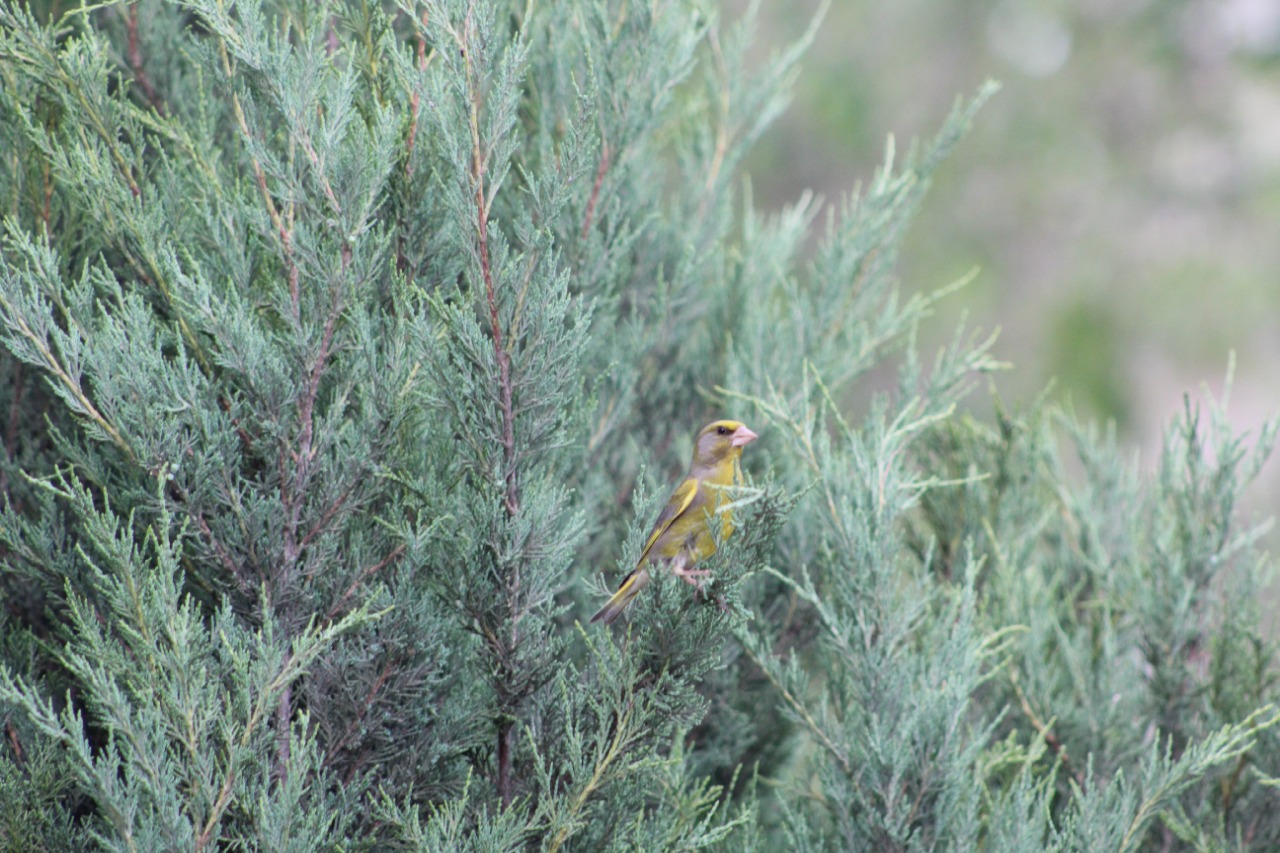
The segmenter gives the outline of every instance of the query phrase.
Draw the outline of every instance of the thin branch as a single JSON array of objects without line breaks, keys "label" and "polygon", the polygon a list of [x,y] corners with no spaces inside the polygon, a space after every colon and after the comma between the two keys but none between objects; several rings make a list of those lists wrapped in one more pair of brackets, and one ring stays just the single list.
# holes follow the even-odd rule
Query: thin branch
[{"label": "thin branch", "polygon": [[1051,750],[1060,760],[1063,766],[1083,790],[1086,782],[1085,777],[1073,767],[1064,743],[1051,731],[1051,725],[1044,723],[1035,712],[1020,685],[1016,673],[1011,670],[1010,675],[1011,683],[1018,698],[1020,707],[1033,727]]},{"label": "thin branch", "polygon": [[784,700],[801,719],[809,730],[818,738],[827,750],[839,764],[846,775],[852,775],[852,765],[849,759],[808,711],[807,707],[785,687],[766,664],[755,653],[748,644],[743,643],[742,648],[753,661],[769,681],[780,693]]},{"label": "thin branch", "polygon": [[52,213],[51,209],[54,186],[52,179],[52,167],[47,159],[42,161],[43,202],[39,215],[44,237],[47,241],[51,239],[51,221]]},{"label": "thin branch", "polygon": [[325,764],[329,765],[333,759],[345,749],[357,730],[362,726],[373,704],[376,697],[402,662],[398,656],[388,660],[375,680],[366,693],[358,713],[352,718],[341,737],[326,750]]},{"label": "thin branch", "polygon": [[610,165],[612,152],[609,144],[605,141],[602,145],[600,160],[591,193],[588,199],[581,231],[581,239],[585,240],[589,234],[593,221],[594,214],[603,181]]},{"label": "thin branch", "polygon": [[[236,741],[236,746],[242,749],[247,747],[257,733],[264,718],[267,714],[272,694],[277,690],[286,695],[289,687],[297,676],[298,663],[291,653],[286,653],[276,674],[264,691],[258,694]],[[197,851],[204,849],[217,839],[217,829],[222,817],[230,805],[238,778],[234,763],[227,765],[226,775],[194,846]],[[287,740],[287,719],[284,734]]]},{"label": "thin branch", "polygon": [[[488,244],[488,223],[490,207],[486,197],[486,182],[488,153],[481,138],[480,117],[483,105],[483,96],[471,50],[474,21],[469,7],[460,33],[453,33],[465,64],[464,69],[468,99],[468,122],[472,146],[471,173],[475,203],[476,248],[487,303],[490,329],[498,372],[498,392],[502,421],[501,442],[503,455],[504,507],[509,518],[518,515],[520,508],[519,484],[517,475],[513,393],[509,352],[505,349],[498,303]],[[508,681],[510,657],[520,644],[521,599],[524,594],[519,562],[512,564],[506,592],[510,629],[508,653],[496,653],[501,681]],[[514,720],[504,709],[497,720],[497,788],[502,807],[509,808],[513,799],[511,772]]]},{"label": "thin branch", "polygon": [[716,26],[708,29],[708,41],[720,84],[720,89],[718,102],[719,114],[716,124],[716,142],[713,157],[707,169],[703,197],[699,205],[698,218],[705,215],[711,200],[711,194],[717,182],[727,154],[731,138],[727,126],[730,120],[731,98],[728,76]]},{"label": "thin branch", "polygon": [[342,607],[360,585],[369,577],[377,573],[400,557],[405,552],[405,545],[402,543],[392,550],[388,555],[378,562],[367,567],[361,571],[331,608],[326,615],[327,620],[332,621],[337,618]]},{"label": "thin branch", "polygon": [[[341,302],[338,289],[335,285],[332,305],[322,333],[319,349],[308,372],[307,383],[298,402],[298,414],[299,430],[296,450],[289,449],[288,456],[294,467],[292,478],[281,476],[281,497],[286,509],[286,522],[284,532],[284,555],[285,570],[290,572],[294,568],[306,543],[298,538],[304,495],[310,481],[311,467],[316,451],[314,445],[314,412],[321,380],[325,372],[340,313]],[[283,449],[279,459],[283,462]]]},{"label": "thin branch", "polygon": [[511,767],[512,743],[514,726],[511,718],[505,716],[500,720],[498,729],[497,758],[498,770],[497,787],[504,810],[510,808],[513,798],[511,776]]},{"label": "thin branch", "polygon": [[[22,409],[22,401],[25,388],[23,363],[15,361],[13,384],[13,393],[4,438],[4,448],[6,459],[10,464],[14,461],[17,450],[17,438],[19,419],[19,414]],[[0,471],[0,495],[6,495],[8,491],[8,472],[7,467]]]},{"label": "thin branch", "polygon": [[[298,321],[300,314],[299,269],[293,256],[291,227],[287,225],[276,206],[267,183],[265,172],[259,159],[248,151],[252,163],[256,181],[270,219],[280,240],[281,250],[287,273],[293,319]],[[249,143],[253,139],[244,110],[234,86],[235,73],[225,39],[218,38],[218,47],[224,73],[230,89],[231,101],[238,127],[244,140]]]},{"label": "thin branch", "polygon": [[222,816],[230,803],[237,777],[234,768],[230,768],[219,791],[206,822],[195,841],[194,850],[199,851],[204,850],[215,838],[215,834]]},{"label": "thin branch", "polygon": [[[420,93],[415,89],[412,93],[410,103],[410,123],[407,136],[405,163],[405,179],[411,179],[414,173],[413,156],[418,128],[420,101]],[[425,73],[428,64],[425,31],[429,23],[429,11],[423,11],[421,19],[422,28],[417,31],[416,48],[417,65],[419,73]]]},{"label": "thin branch", "polygon": [[135,80],[153,108],[163,118],[166,114],[164,104],[157,91],[146,74],[138,38],[138,3],[130,3],[125,20],[127,35],[127,56],[129,65]]},{"label": "thin branch", "polygon": [[311,138],[304,125],[299,123],[296,128],[296,135],[308,160],[311,164],[324,195],[329,204],[335,219],[340,218],[342,213],[342,207],[333,189],[322,161],[312,142]]},{"label": "thin branch", "polygon": [[327,527],[337,513],[350,497],[356,487],[354,482],[337,497],[324,511],[320,517],[304,535],[300,544],[300,548],[307,548]]},{"label": "thin branch", "polygon": [[142,196],[140,187],[134,177],[132,168],[121,151],[119,143],[121,138],[114,127],[109,126],[99,111],[94,108],[84,90],[65,69],[60,58],[50,56],[60,81],[75,97],[92,127],[109,152],[116,169],[128,188],[131,195],[136,199]]},{"label": "thin branch", "polygon": [[[192,512],[188,506],[188,515],[194,522],[197,528],[218,557],[224,568],[237,582],[242,593],[251,594],[254,589],[254,584],[239,565],[232,559],[228,550],[216,536],[203,514],[197,510]],[[174,489],[178,497],[185,503],[189,505],[185,492],[175,485]]]},{"label": "thin branch", "polygon": [[[291,754],[290,741],[290,724],[292,716],[292,685],[285,685],[276,706],[276,738],[277,742],[275,764],[272,775],[278,783],[283,783],[287,779],[289,762]],[[287,667],[292,657],[291,652],[286,652],[284,660]]]},{"label": "thin branch", "polygon": [[[417,88],[411,86],[410,109],[410,119],[407,134],[404,159],[404,169],[405,185],[410,187],[415,170],[413,157],[419,125],[420,93]],[[425,32],[429,22],[429,14],[424,10],[421,17],[421,26],[416,33],[416,48],[418,73],[424,76],[429,60]],[[409,261],[405,251],[406,227],[402,220],[397,235],[397,270],[406,275],[412,282],[412,276],[409,270]]]},{"label": "thin branch", "polygon": [[630,730],[634,708],[629,700],[627,706],[617,720],[612,737],[605,752],[596,759],[591,777],[578,793],[569,808],[569,818],[562,823],[557,833],[547,848],[548,853],[557,853],[569,836],[573,822],[572,818],[580,814],[590,797],[602,784],[606,771],[624,752],[631,740]]},{"label": "thin branch", "polygon": [[4,725],[5,735],[9,743],[13,756],[14,763],[20,767],[25,763],[25,753],[16,728],[10,719],[6,718]]},{"label": "thin branch", "polygon": [[11,319],[9,324],[40,353],[42,365],[74,399],[82,414],[94,422],[126,455],[130,461],[138,461],[135,452],[123,435],[96,407],[85,392],[78,378],[71,375],[53,352],[46,337],[38,334],[27,324],[24,315],[0,292],[0,302]]},{"label": "thin branch", "polygon": [[[474,87],[471,92],[476,99],[472,104],[470,115],[473,146],[472,171],[475,188],[477,241],[477,248],[489,314],[490,327],[499,374],[499,391],[502,416],[502,442],[504,457],[505,503],[508,514],[514,516],[519,510],[518,486],[514,461],[515,451],[513,402],[513,386],[510,374],[510,357],[503,345],[503,334],[489,252],[487,224],[489,209],[485,196],[485,179],[486,159],[479,135],[479,92]],[[471,62],[468,54],[468,78],[471,79]]]}]

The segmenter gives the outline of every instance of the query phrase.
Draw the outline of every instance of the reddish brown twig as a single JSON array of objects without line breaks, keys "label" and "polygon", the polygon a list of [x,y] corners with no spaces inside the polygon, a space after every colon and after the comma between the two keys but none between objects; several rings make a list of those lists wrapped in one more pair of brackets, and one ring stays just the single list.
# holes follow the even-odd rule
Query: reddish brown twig
[{"label": "reddish brown twig", "polygon": [[[410,186],[414,172],[414,154],[419,124],[420,92],[414,87],[410,97],[410,119],[406,137],[404,172],[406,186]],[[425,32],[429,22],[428,12],[424,11],[421,18],[421,28],[417,30],[416,44],[417,67],[420,74],[424,74],[428,63],[428,56]],[[413,275],[409,268],[409,259],[405,249],[407,234],[407,228],[403,220],[398,230],[396,260],[397,270],[404,274],[412,281]]]},{"label": "reddish brown twig", "polygon": [[[386,662],[383,668],[366,693],[358,713],[349,723],[342,735],[333,745],[328,748],[325,762],[328,766],[347,746],[358,729],[361,728],[377,696],[401,662],[400,658],[394,657]],[[348,774],[354,773],[354,765]]]},{"label": "reddish brown twig", "polygon": [[1069,758],[1065,745],[1039,717],[1032,708],[1028,698],[1019,683],[1015,672],[1011,676],[1011,682],[1019,701],[1020,706],[1034,729],[1038,732],[1055,756],[1059,758],[1063,767],[1072,777],[1083,790],[1085,786],[1085,776],[1074,768]]},{"label": "reddish brown twig", "polygon": [[[282,259],[285,263],[290,294],[293,319],[298,320],[300,316],[299,270],[292,249],[292,223],[282,216],[271,194],[263,167],[257,157],[250,154],[256,181],[270,219],[280,239]],[[231,102],[238,127],[244,140],[249,143],[253,138],[242,104],[234,88],[235,72],[225,40],[219,39],[218,47],[224,74],[231,89]]]},{"label": "reddish brown twig", "polygon": [[51,235],[50,229],[52,213],[51,209],[54,187],[50,162],[42,160],[41,168],[43,189],[43,201],[40,213],[40,219],[44,236],[48,240]]},{"label": "reddish brown twig", "polygon": [[[282,469],[285,469],[285,451],[293,467],[291,478],[282,471],[281,496],[286,512],[284,535],[284,563],[286,571],[291,571],[296,565],[305,544],[299,537],[304,496],[309,483],[316,451],[314,447],[314,412],[321,380],[326,370],[339,317],[341,301],[335,288],[333,302],[323,330],[319,348],[308,371],[306,386],[298,402],[298,417],[299,429],[296,448],[283,448],[278,458]],[[314,531],[307,534],[310,539],[315,535]]]},{"label": "reddish brown twig", "polygon": [[[234,578],[241,592],[247,595],[252,593],[255,587],[254,580],[232,559],[228,550],[217,537],[202,513],[188,507],[187,514],[192,520],[208,545],[215,553],[230,577]],[[189,503],[186,493],[174,483],[171,493],[185,504]]]},{"label": "reddish brown twig", "polygon": [[18,735],[17,729],[13,724],[11,720],[6,718],[4,726],[6,738],[8,739],[14,758],[14,763],[20,766],[25,762],[25,753]]},{"label": "reddish brown twig", "polygon": [[131,3],[128,8],[128,12],[124,19],[127,33],[127,58],[135,80],[154,110],[163,118],[166,114],[163,102],[145,71],[143,60],[139,44],[138,33],[138,18],[137,3]]},{"label": "reddish brown twig", "polygon": [[[290,732],[292,713],[292,685],[286,685],[283,689],[276,710],[276,733],[277,744],[276,763],[273,769],[273,778],[278,782],[282,782],[287,779],[289,762],[291,753],[290,738]],[[287,668],[292,656],[290,652],[285,652],[284,664]]]},{"label": "reddish brown twig", "polygon": [[318,535],[324,531],[337,513],[350,497],[354,490],[354,483],[340,494],[324,511],[321,516],[304,535],[301,541],[301,547],[306,548]]},{"label": "reddish brown twig", "polygon": [[[498,395],[502,422],[500,442],[503,456],[503,504],[508,517],[519,515],[520,499],[515,432],[514,396],[510,357],[505,343],[489,250],[488,225],[490,210],[486,184],[488,151],[481,138],[480,118],[483,107],[482,87],[477,80],[471,45],[474,22],[468,9],[461,34],[454,32],[463,61],[469,103],[468,115],[472,149],[471,176],[474,188],[476,239],[476,248],[488,311],[488,317],[498,372]],[[504,708],[497,721],[497,789],[502,808],[509,808],[513,799],[511,768],[513,750],[514,720]],[[499,668],[504,669],[520,643],[520,627],[523,592],[520,566],[518,562],[512,565],[506,588],[506,601],[510,626],[509,641],[497,656]],[[511,673],[503,672],[498,677],[505,681]]]},{"label": "reddish brown twig", "polygon": [[584,241],[589,234],[593,221],[594,213],[603,181],[610,165],[611,159],[611,146],[606,142],[602,144],[600,160],[591,192],[586,207],[581,233],[581,237]]},{"label": "reddish brown twig", "polygon": [[401,544],[391,551],[388,555],[378,562],[363,569],[329,610],[325,617],[332,622],[337,618],[344,604],[354,593],[357,588],[369,577],[375,574],[396,560],[405,550],[405,546]]},{"label": "reddish brown twig", "polygon": [[[15,361],[14,374],[12,387],[13,395],[5,431],[4,448],[7,460],[12,463],[15,459],[19,418],[25,386],[23,364]],[[0,471],[0,495],[7,494],[8,488],[8,474],[7,469]]]},{"label": "reddish brown twig", "polygon": [[[413,156],[417,134],[420,103],[420,93],[416,90],[411,94],[410,105],[410,121],[406,144],[405,173],[406,178],[411,178],[414,170],[413,163]],[[427,65],[427,55],[425,33],[429,20],[428,12],[424,11],[421,18],[422,27],[417,34],[416,47],[417,65],[419,72],[425,72]]]}]

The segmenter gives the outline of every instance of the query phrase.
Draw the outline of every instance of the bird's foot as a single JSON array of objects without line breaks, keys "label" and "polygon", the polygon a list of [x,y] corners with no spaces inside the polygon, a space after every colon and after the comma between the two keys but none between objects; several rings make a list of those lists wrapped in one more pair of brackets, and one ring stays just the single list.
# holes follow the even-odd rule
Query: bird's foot
[{"label": "bird's foot", "polygon": [[678,567],[674,571],[675,575],[693,586],[701,592],[703,589],[703,582],[699,579],[710,575],[712,571],[705,569],[686,569]]}]

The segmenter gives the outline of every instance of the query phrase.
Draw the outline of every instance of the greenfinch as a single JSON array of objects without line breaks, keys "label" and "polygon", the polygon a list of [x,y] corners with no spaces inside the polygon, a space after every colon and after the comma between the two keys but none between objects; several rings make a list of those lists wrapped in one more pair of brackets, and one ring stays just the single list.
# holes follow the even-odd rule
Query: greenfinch
[{"label": "greenfinch", "polygon": [[701,589],[699,579],[710,571],[694,569],[695,565],[715,552],[717,545],[710,526],[710,516],[719,514],[721,539],[727,538],[734,529],[727,505],[732,499],[727,489],[740,482],[739,460],[744,447],[758,436],[740,421],[719,420],[704,426],[696,437],[690,471],[673,493],[657,518],[635,567],[624,579],[617,591],[592,618],[590,622],[612,623],[650,580],[649,565],[666,563],[678,577]]}]

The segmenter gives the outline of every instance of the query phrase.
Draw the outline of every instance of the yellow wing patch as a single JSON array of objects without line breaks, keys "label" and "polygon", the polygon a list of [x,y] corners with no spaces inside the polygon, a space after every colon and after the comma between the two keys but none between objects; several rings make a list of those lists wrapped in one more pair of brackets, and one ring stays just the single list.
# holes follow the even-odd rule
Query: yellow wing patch
[{"label": "yellow wing patch", "polygon": [[698,491],[698,481],[693,478],[687,478],[674,492],[656,521],[643,550],[637,562],[637,567],[644,565],[653,546],[678,518],[686,512],[693,503]]}]

